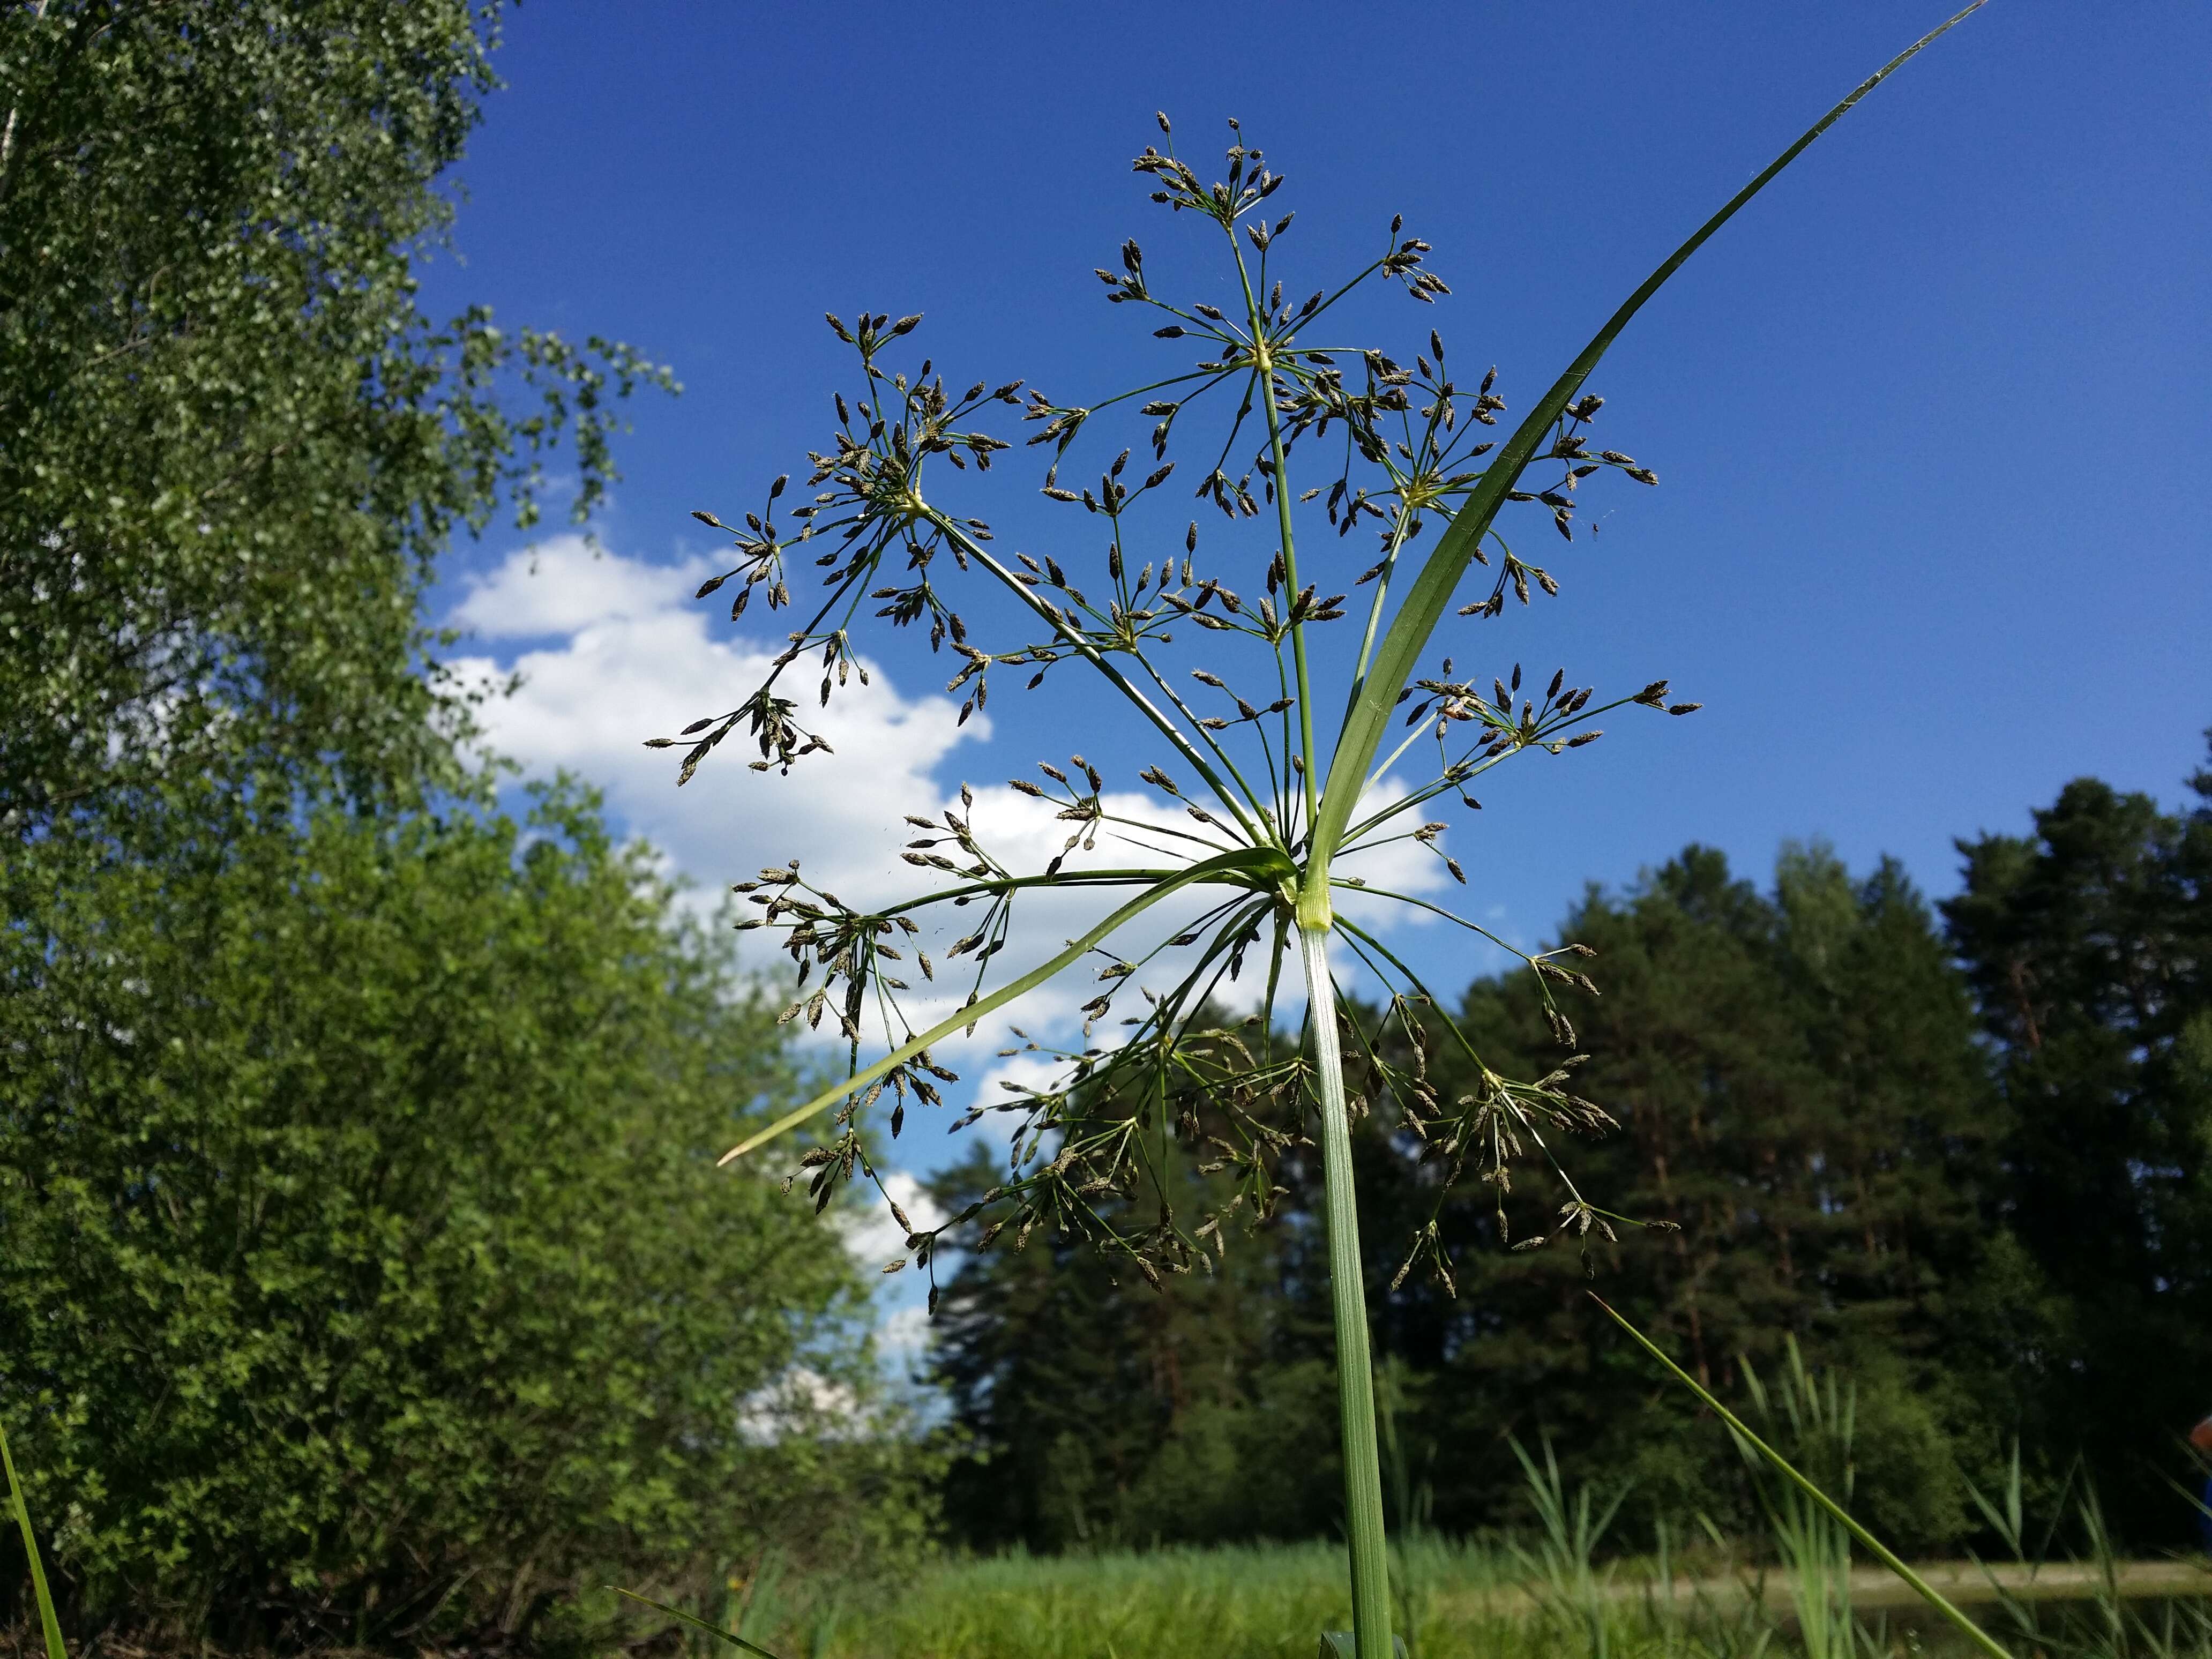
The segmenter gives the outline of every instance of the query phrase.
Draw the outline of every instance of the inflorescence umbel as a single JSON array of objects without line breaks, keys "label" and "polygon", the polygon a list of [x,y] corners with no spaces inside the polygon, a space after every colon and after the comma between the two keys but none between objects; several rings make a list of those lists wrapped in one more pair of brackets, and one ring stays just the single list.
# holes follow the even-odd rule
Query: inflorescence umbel
[{"label": "inflorescence umbel", "polygon": [[[1015,668],[1033,689],[1081,659],[1158,738],[1142,807],[1129,808],[1082,756],[1012,784],[1073,827],[1038,872],[1019,875],[981,843],[969,788],[905,851],[936,883],[913,898],[870,910],[847,905],[787,866],[738,885],[799,963],[801,994],[785,1018],[836,1016],[849,1047],[846,1079],[733,1148],[726,1162],[830,1109],[833,1133],[801,1158],[817,1208],[858,1176],[883,1188],[863,1139],[887,1091],[896,1136],[908,1097],[939,1104],[933,1047],[1083,963],[1097,970],[1078,1049],[1023,1042],[1058,1065],[1045,1087],[1012,1083],[992,1109],[1015,1114],[1007,1179],[944,1225],[917,1229],[884,1192],[907,1243],[886,1271],[932,1261],[946,1229],[984,1220],[975,1249],[1011,1231],[1018,1250],[1039,1227],[1087,1238],[1156,1285],[1225,1253],[1224,1224],[1270,1212],[1283,1158],[1316,1149],[1322,1171],[1354,1643],[1361,1659],[1392,1652],[1382,1485],[1349,1120],[1386,1098],[1446,1189],[1471,1171],[1495,1188],[1501,1233],[1513,1164],[1533,1148],[1556,1170],[1568,1200],[1533,1243],[1620,1222],[1582,1198],[1546,1136],[1605,1127],[1604,1109],[1572,1092],[1576,1036],[1554,988],[1595,994],[1577,945],[1527,955],[1564,1058],[1533,1082],[1493,1071],[1412,968],[1334,902],[1346,889],[1482,930],[1441,905],[1344,873],[1345,860],[1399,842],[1425,848],[1465,884],[1425,810],[1448,794],[1474,811],[1474,781],[1514,756],[1587,745],[1599,715],[1630,703],[1686,714],[1661,680],[1602,704],[1557,672],[1539,700],[1517,665],[1484,685],[1429,654],[1450,617],[1493,618],[1559,582],[1515,551],[1498,526],[1507,508],[1536,509],[1571,544],[1579,487],[1607,471],[1656,482],[1626,453],[1591,447],[1589,374],[1639,309],[1717,230],[1878,83],[1987,0],[1975,0],[1848,94],[1700,226],[1638,287],[1510,431],[1492,369],[1469,393],[1450,377],[1439,331],[1403,361],[1334,338],[1346,295],[1378,277],[1427,305],[1449,292],[1395,219],[1379,255],[1341,286],[1291,303],[1273,264],[1292,219],[1265,207],[1282,183],[1232,124],[1225,178],[1208,185],[1168,147],[1136,159],[1158,203],[1222,232],[1241,299],[1228,308],[1158,298],[1133,240],[1100,276],[1113,303],[1149,308],[1179,362],[1168,374],[1091,405],[1063,404],[1015,382],[951,398],[926,359],[910,378],[877,360],[921,319],[830,321],[861,356],[860,401],[836,400],[839,428],[784,537],[772,516],[787,479],[736,529],[737,562],[702,593],[738,580],[733,617],[761,586],[772,611],[792,605],[784,556],[818,539],[828,592],[744,704],[687,727],[683,777],[742,726],[767,770],[826,748],[779,685],[819,652],[823,705],[860,668],[848,632],[863,605],[958,654],[963,720],[984,706],[992,668]],[[988,403],[1018,406],[1051,457],[1042,489],[1106,541],[1103,558],[993,552],[988,525],[951,513],[921,487],[931,457],[981,471],[1010,443],[973,428]],[[1128,895],[1051,960],[990,984],[1014,904],[1032,890],[1093,887]],[[917,915],[981,905],[983,918],[944,952],[974,975],[952,1012],[918,1030],[904,1012],[904,944],[932,981]],[[1195,520],[1175,544],[1145,501],[1171,484],[1179,429],[1199,424],[1196,497],[1226,517],[1242,551],[1200,561]],[[1025,626],[1026,642],[986,649],[938,588],[947,556],[963,583],[984,583]],[[1152,459],[1131,483],[1132,443],[1091,482],[1060,477],[1085,432],[1137,406]],[[1431,1041],[1458,1044],[1477,1086],[1447,1102],[1428,1079]],[[1339,593],[1320,571],[1364,522],[1380,556]],[[1372,1008],[1340,997],[1329,949],[1337,938],[1382,988]],[[1306,997],[1296,1040],[1278,1032],[1274,1004],[1294,938]],[[1425,1261],[1449,1288],[1452,1267],[1432,1212],[1396,1275]],[[1237,1024],[1220,1018],[1226,987],[1250,966],[1265,981],[1258,1011]],[[1187,890],[1196,917],[1141,929],[1148,910]],[[1434,769],[1418,785],[1391,775],[1407,755],[1434,746]],[[1152,860],[1117,866],[1089,862],[1102,836]],[[1357,590],[1370,587],[1358,644],[1321,630],[1359,616]],[[1302,577],[1297,536],[1334,528]],[[868,1024],[879,1022],[890,1052],[861,1065]],[[1213,1182],[1200,1192],[1174,1172],[1187,1159]],[[1316,690],[1316,661],[1346,680]]]},{"label": "inflorescence umbel", "polygon": [[[1560,590],[1558,578],[1506,539],[1502,508],[1573,544],[1581,491],[1608,473],[1649,486],[1654,473],[1591,435],[1604,400],[1576,386],[1502,437],[1496,369],[1455,380],[1438,329],[1398,353],[1339,338],[1347,295],[1379,281],[1429,305],[1450,291],[1396,218],[1372,261],[1338,286],[1288,297],[1281,249],[1293,219],[1272,206],[1284,179],[1234,131],[1221,179],[1208,184],[1166,143],[1135,159],[1156,202],[1222,233],[1237,310],[1158,292],[1133,239],[1098,276],[1110,303],[1148,312],[1173,362],[1158,379],[1088,404],[1062,404],[1018,381],[952,392],[928,358],[902,369],[919,317],[828,319],[859,357],[859,387],[835,398],[836,432],[811,462],[804,503],[782,507],[787,477],[739,524],[696,515],[732,536],[736,558],[699,596],[733,588],[732,620],[754,599],[794,619],[765,679],[739,704],[653,744],[685,748],[679,781],[739,732],[765,771],[830,749],[802,716],[867,673],[853,637],[864,612],[956,657],[961,720],[986,706],[996,670],[1035,690],[1068,674],[1099,675],[1160,745],[1139,775],[1155,810],[1132,815],[1081,755],[1008,786],[1054,807],[1068,834],[1041,870],[1017,870],[989,850],[963,785],[961,810],[913,817],[905,860],[929,885],[903,902],[864,909],[809,882],[797,860],[737,885],[797,964],[799,992],[784,1018],[833,1021],[848,1045],[848,1080],[731,1153],[829,1109],[832,1133],[799,1161],[818,1207],[856,1177],[881,1186],[867,1141],[956,1079],[930,1050],[1059,973],[1086,963],[1097,975],[1077,1047],[1016,1036],[1057,1073],[968,1110],[1013,1115],[1009,1174],[981,1205],[923,1231],[892,1205],[912,1261],[927,1267],[945,1230],[981,1221],[976,1246],[1046,1230],[1085,1237],[1148,1279],[1212,1266],[1231,1220],[1265,1218],[1330,1091],[1356,1114],[1386,1098],[1448,1188],[1470,1174],[1507,1194],[1515,1161],[1611,1121],[1573,1089],[1575,1031],[1555,993],[1595,994],[1577,945],[1520,957],[1538,977],[1563,1058],[1543,1077],[1516,1081],[1484,1064],[1449,1011],[1378,934],[1328,902],[1346,888],[1486,931],[1431,900],[1369,884],[1346,861],[1397,842],[1427,848],[1463,884],[1431,808],[1448,797],[1474,811],[1476,780],[1516,755],[1580,749],[1599,737],[1598,717],[1630,704],[1686,714],[1662,680],[1604,701],[1557,671],[1540,691],[1517,664],[1462,677],[1451,656],[1383,678],[1417,600],[1440,582],[1457,616],[1480,622]],[[1042,495],[1079,519],[1054,552],[999,552],[988,522],[945,505],[944,471],[984,473],[1012,443],[982,428],[1008,410],[1047,456]],[[1316,1075],[1313,1036],[1279,1030],[1274,1006],[1294,933],[1333,933],[1383,988],[1372,1006],[1327,997],[1347,1062],[1334,1091]],[[1124,901],[1046,964],[994,984],[1017,903],[1042,887],[1109,889]],[[1480,1086],[1449,1100],[1430,1085],[1428,1055],[1437,1041],[1463,1048]],[[1583,1200],[1562,1169],[1568,1205],[1523,1243],[1620,1221]],[[937,963],[921,947],[921,918],[945,906],[976,915]],[[1131,444],[1077,474],[1087,439],[1135,418]],[[1431,1219],[1407,1255],[1449,1283],[1451,1265]],[[1215,1181],[1196,1202],[1165,1150],[1173,1139]],[[1249,974],[1263,982],[1255,1013],[1224,1018],[1231,986]],[[1395,728],[1389,751],[1346,743],[1358,718]],[[1209,533],[1169,507],[1176,489],[1226,522]],[[1144,912],[1188,888],[1171,927],[1144,927]],[[801,561],[819,573],[817,592],[794,596]],[[1131,850],[1125,863],[1092,860],[1100,841]],[[935,1002],[939,1018],[908,1018],[914,998]],[[1455,653],[1493,654],[1482,632]],[[878,1031],[887,1053],[861,1063]]]}]

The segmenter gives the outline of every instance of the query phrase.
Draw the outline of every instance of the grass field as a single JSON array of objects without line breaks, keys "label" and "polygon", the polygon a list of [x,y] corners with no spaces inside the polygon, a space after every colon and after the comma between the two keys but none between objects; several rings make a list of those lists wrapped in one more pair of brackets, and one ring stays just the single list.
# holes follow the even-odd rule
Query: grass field
[{"label": "grass field", "polygon": [[[1017,1556],[931,1564],[894,1590],[781,1583],[770,1571],[726,1610],[732,1623],[785,1659],[1309,1659],[1322,1630],[1345,1627],[1350,1606],[1340,1546],[1319,1544],[1047,1558]],[[1547,1571],[1540,1549],[1427,1542],[1395,1552],[1396,1621],[1414,1659],[1873,1659],[1963,1648],[1895,1579],[1865,1566],[1812,1585],[1784,1566],[1732,1568],[1710,1557],[1662,1580],[1653,1557]],[[1926,1575],[2025,1659],[2212,1659],[2212,1571],[2192,1561],[2122,1562],[2094,1559],[1984,1568],[1970,1561],[1929,1564]]]}]

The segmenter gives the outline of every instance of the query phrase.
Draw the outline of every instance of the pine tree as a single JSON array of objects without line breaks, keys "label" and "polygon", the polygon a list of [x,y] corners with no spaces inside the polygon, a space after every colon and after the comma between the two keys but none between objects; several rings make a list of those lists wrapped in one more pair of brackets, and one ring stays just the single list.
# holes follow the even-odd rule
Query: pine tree
[{"label": "pine tree", "polygon": [[[1210,1270],[1164,1278],[1158,1287],[1068,1236],[1041,1230],[1020,1249],[985,1250],[966,1256],[945,1288],[932,1331],[933,1378],[948,1389],[967,1452],[949,1478],[946,1518],[963,1539],[979,1547],[1095,1547],[1157,1541],[1218,1541],[1257,1536],[1301,1537],[1326,1533],[1342,1499],[1331,1437],[1334,1401],[1326,1362],[1327,1306],[1309,1320],[1282,1289],[1284,1234],[1313,1224],[1310,1216],[1224,1241]],[[938,1178],[933,1194],[948,1211],[975,1201],[1003,1176],[998,1161],[981,1149]]]},{"label": "pine tree", "polygon": [[[1407,1486],[1427,1486],[1437,1525],[1467,1530],[1514,1518],[1524,1488],[1506,1441],[1559,1431],[1570,1479],[1638,1480],[1642,1506],[1750,1516],[1738,1462],[1725,1439],[1621,1348],[1587,1296],[1593,1288],[1692,1359],[1724,1393],[1741,1387],[1739,1355],[1766,1366],[1794,1335],[1818,1362],[1848,1365],[1861,1391],[1861,1504],[1899,1537],[1932,1547],[1964,1529],[1964,1478],[1998,1456],[2021,1409],[2003,1376],[2020,1274],[1984,1225],[1999,1108],[1976,1045],[1972,1011],[1928,907],[1893,862],[1856,882],[1825,848],[1785,848],[1771,896],[1732,877],[1719,853],[1693,847],[1618,898],[1592,889],[1560,933],[1594,947],[1602,995],[1575,1007],[1577,1047],[1591,1054],[1572,1086],[1619,1119],[1617,1133],[1557,1149],[1579,1190],[1598,1206],[1661,1225],[1540,1241],[1565,1194],[1556,1179],[1448,1189],[1388,1092],[1368,1087],[1353,1145],[1364,1212],[1374,1216],[1372,1332],[1401,1403],[1395,1426]],[[1327,1531],[1327,1472],[1300,1498],[1279,1451],[1326,1413],[1326,1263],[1318,1247],[1322,1194],[1316,1159],[1297,1148],[1285,1155],[1275,1220],[1255,1237],[1232,1239],[1220,1279],[1171,1279],[1158,1291],[1047,1240],[971,1261],[953,1281],[937,1340],[939,1370],[983,1452],[953,1510],[979,1540],[1026,1533],[1054,1542]],[[1562,1054],[1539,1001],[1521,976],[1476,981],[1465,996],[1466,1023],[1491,1063],[1538,1075]],[[1246,1448],[1244,1510],[1223,1519],[1205,1448],[1216,1434]],[[1401,1269],[1390,1247],[1434,1218],[1455,1283]],[[1427,1082],[1449,1101],[1474,1082],[1437,1030],[1424,1043]],[[994,1176],[981,1163],[947,1182],[945,1202],[970,1202]],[[1201,1399],[1162,1383],[1200,1375],[1218,1385]],[[1251,1470],[1275,1485],[1255,1501]]]},{"label": "pine tree", "polygon": [[2177,1534],[2188,1518],[2158,1474],[2181,1469],[2174,1437],[2206,1409],[2212,1368],[2212,771],[2190,781],[2201,803],[2192,812],[2163,812],[2151,798],[2084,778],[2068,784],[2026,837],[1986,836],[1963,842],[1965,890],[1942,908],[1996,1058],[2012,1127],[2003,1143],[2006,1220],[2052,1291],[2058,1309],[2045,1346],[2022,1358],[2035,1368],[2047,1438],[2085,1451],[2118,1519],[2146,1537]]},{"label": "pine tree", "polygon": [[[1741,1386],[1739,1356],[1767,1364],[1789,1337],[1860,1375],[1864,1411],[1895,1455],[1861,1471],[1862,1499],[1903,1537],[1935,1542],[1956,1531],[1963,1515],[1962,1468],[1995,1449],[1983,1398],[1945,1379],[1966,1360],[1948,1338],[1955,1297],[1977,1285],[1984,1262],[1979,1186],[1995,1103],[1980,1071],[1970,1012],[1927,906],[1893,862],[1856,884],[1824,848],[1784,849],[1771,897],[1732,878],[1721,854],[1693,846],[1618,900],[1593,889],[1560,933],[1594,949],[1601,994],[1571,1011],[1584,1063],[1574,1087],[1618,1120],[1616,1133],[1556,1149],[1577,1189],[1595,1205],[1651,1226],[1547,1236],[1567,1192],[1559,1178],[1437,1194],[1425,1164],[1401,1164],[1404,1206],[1431,1211],[1455,1263],[1456,1296],[1409,1275],[1377,1322],[1401,1352],[1443,1366],[1445,1413],[1428,1431],[1486,1468],[1483,1477],[1437,1490],[1440,1523],[1480,1525],[1494,1492],[1515,1485],[1504,1440],[1558,1429],[1579,1474],[1638,1477],[1646,1503],[1727,1505],[1735,1477],[1725,1448],[1620,1347],[1587,1293],[1595,1289],[1725,1393]],[[1561,1052],[1534,996],[1516,979],[1477,981],[1464,1014],[1483,1049],[1537,1065]],[[1430,1062],[1439,1089],[1467,1089],[1463,1065],[1439,1043]]]}]

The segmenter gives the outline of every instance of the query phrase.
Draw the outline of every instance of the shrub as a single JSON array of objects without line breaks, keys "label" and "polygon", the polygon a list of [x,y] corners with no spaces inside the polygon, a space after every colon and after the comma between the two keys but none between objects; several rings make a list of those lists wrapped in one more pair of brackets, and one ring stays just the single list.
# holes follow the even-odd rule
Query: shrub
[{"label": "shrub", "polygon": [[[586,797],[552,790],[526,822],[465,812],[389,818],[208,806],[139,820],[124,847],[49,839],[12,866],[0,1035],[0,1404],[70,1607],[237,1639],[392,1639],[428,1624],[524,1629],[617,1571],[666,1586],[722,1568],[769,1531],[826,1540],[869,1492],[905,1490],[896,1441],[775,1433],[810,1412],[803,1398],[865,1400],[872,1370],[846,1257],[820,1227],[770,1224],[767,1183],[714,1172],[711,1152],[793,1082],[790,1055],[705,930],[677,919],[642,851],[614,848]],[[914,1520],[896,1501],[848,1529],[854,1542]],[[828,1382],[775,1404],[764,1394],[804,1365]],[[763,1493],[806,1493],[803,1525]]]}]

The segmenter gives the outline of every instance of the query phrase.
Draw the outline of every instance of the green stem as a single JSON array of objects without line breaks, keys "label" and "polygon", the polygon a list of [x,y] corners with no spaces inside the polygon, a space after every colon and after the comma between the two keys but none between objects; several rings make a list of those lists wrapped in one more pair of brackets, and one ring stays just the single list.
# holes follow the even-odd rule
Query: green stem
[{"label": "green stem", "polygon": [[[1285,573],[1284,605],[1286,616],[1299,590],[1285,449],[1282,439],[1280,416],[1274,393],[1273,359],[1267,324],[1231,227],[1229,234],[1243,289],[1255,368],[1269,437],[1273,487]],[[1300,750],[1306,825],[1310,831],[1318,811],[1317,760],[1314,734],[1308,661],[1303,623],[1291,627],[1300,727]],[[1301,915],[1301,921],[1326,928],[1328,913],[1322,909],[1310,916]],[[1322,904],[1327,902],[1326,886],[1318,889]]]},{"label": "green stem", "polygon": [[1401,510],[1393,529],[1370,605],[1359,653],[1352,677],[1346,712],[1356,703],[1366,678],[1398,556],[1410,514]]},{"label": "green stem", "polygon": [[[1270,441],[1272,477],[1285,573],[1284,602],[1286,614],[1299,592],[1285,457],[1273,381],[1272,361],[1262,349],[1261,378]],[[1291,629],[1298,701],[1299,730],[1306,825],[1311,826],[1318,813],[1317,779],[1318,758],[1316,750],[1307,653],[1304,623],[1293,623]]]},{"label": "green stem", "polygon": [[1306,979],[1319,1093],[1331,1293],[1334,1317],[1355,1645],[1358,1659],[1393,1659],[1387,1550],[1370,1342],[1346,1094],[1337,1026],[1337,1005],[1328,960],[1328,933],[1319,928],[1300,928],[1300,942]]},{"label": "green stem", "polygon": [[1266,844],[1271,838],[1261,824],[1248,815],[1244,806],[1178,728],[1089,641],[1017,580],[1012,572],[943,515],[931,512],[930,520],[970,558],[997,577],[1008,590],[1054,629],[1062,641],[1097,671],[1145,715],[1203,779],[1255,844]]}]

